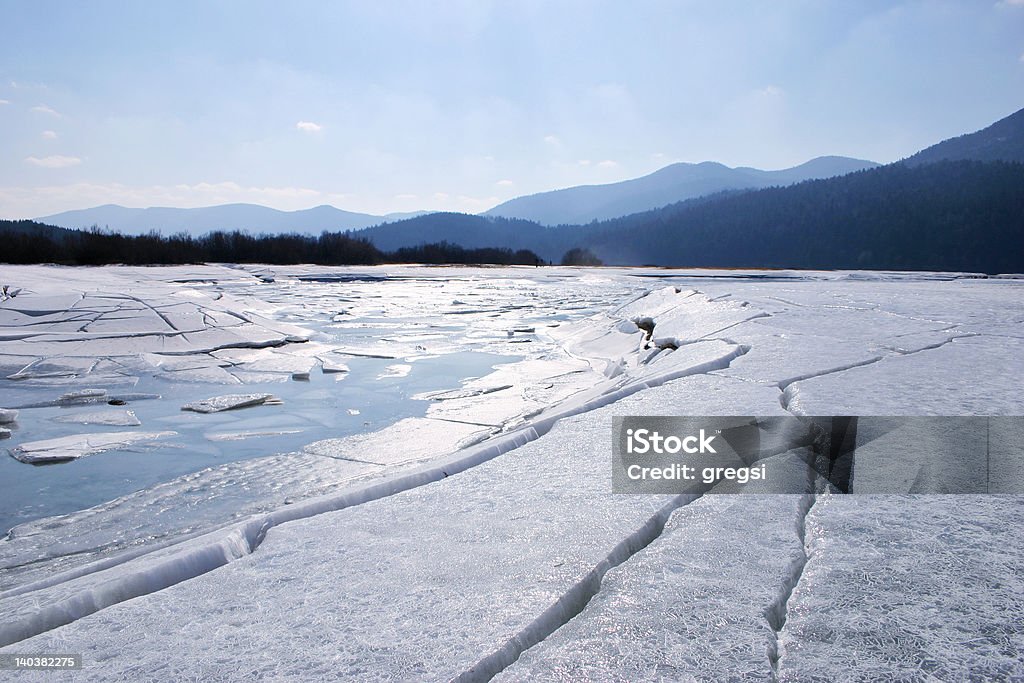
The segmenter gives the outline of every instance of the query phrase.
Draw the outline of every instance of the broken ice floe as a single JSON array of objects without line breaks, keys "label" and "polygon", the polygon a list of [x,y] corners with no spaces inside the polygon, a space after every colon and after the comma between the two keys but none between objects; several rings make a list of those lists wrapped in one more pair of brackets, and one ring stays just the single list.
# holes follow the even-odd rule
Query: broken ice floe
[{"label": "broken ice floe", "polygon": [[401,378],[406,376],[412,371],[412,366],[407,364],[395,364],[387,367],[383,372],[378,375],[378,379],[384,379]]},{"label": "broken ice floe", "polygon": [[232,394],[208,398],[200,401],[188,403],[182,406],[182,410],[204,413],[212,413],[266,404],[276,398],[270,394]]},{"label": "broken ice floe", "polygon": [[209,440],[217,442],[222,441],[236,441],[254,438],[272,437],[300,433],[305,430],[299,429],[283,429],[265,430],[251,430],[228,432],[214,432],[206,433],[205,436]]},{"label": "broken ice floe", "polygon": [[349,366],[338,357],[330,355],[323,355],[318,357],[321,363],[321,369],[323,373],[346,373],[350,371]]},{"label": "broken ice floe", "polygon": [[25,442],[11,450],[11,455],[21,462],[35,464],[64,462],[111,450],[123,449],[136,444],[151,443],[163,438],[176,435],[175,431],[162,431],[160,432],[124,432],[81,434],[38,441]]},{"label": "broken ice floe", "polygon": [[0,424],[6,424],[10,423],[15,422],[17,418],[19,413],[17,410],[9,409],[0,409]]},{"label": "broken ice floe", "polygon": [[59,416],[53,419],[59,422],[82,424],[93,424],[113,426],[138,426],[142,424],[133,411],[129,410],[112,410],[110,411],[103,411],[80,413]]}]

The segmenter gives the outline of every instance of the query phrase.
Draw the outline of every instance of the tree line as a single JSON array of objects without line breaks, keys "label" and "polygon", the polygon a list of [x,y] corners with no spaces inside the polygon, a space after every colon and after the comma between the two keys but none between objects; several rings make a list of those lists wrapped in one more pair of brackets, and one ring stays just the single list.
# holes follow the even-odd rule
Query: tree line
[{"label": "tree line", "polygon": [[17,264],[50,263],[69,265],[166,265],[211,262],[285,264],[307,263],[322,265],[369,265],[387,263],[539,265],[545,262],[532,250],[495,247],[469,249],[447,242],[431,243],[384,252],[367,239],[346,232],[324,232],[317,236],[295,234],[253,235],[240,231],[216,231],[196,238],[184,233],[166,236],[153,232],[140,236],[123,235],[94,227],[88,230],[73,230],[40,224],[33,221],[0,221],[0,262]]}]

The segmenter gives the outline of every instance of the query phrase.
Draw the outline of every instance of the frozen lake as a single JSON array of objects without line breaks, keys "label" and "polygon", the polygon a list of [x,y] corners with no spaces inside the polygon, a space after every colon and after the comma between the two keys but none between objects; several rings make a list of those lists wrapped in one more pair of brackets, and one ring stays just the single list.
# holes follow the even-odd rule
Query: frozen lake
[{"label": "frozen lake", "polygon": [[[611,418],[617,415],[1018,415],[1024,410],[1024,280],[943,274],[678,271],[639,269],[205,267],[171,268],[6,267],[1,275],[22,293],[0,304],[1,408],[32,406],[84,389],[106,390],[91,404],[19,408],[1,468],[4,518],[14,527],[0,545],[0,640],[4,652],[75,651],[86,656],[85,677],[314,678],[330,675],[387,679],[658,679],[682,677],[797,680],[842,671],[867,680],[895,670],[911,680],[922,670],[940,679],[1024,677],[1018,596],[1024,571],[1020,496],[787,496],[615,495],[610,482]],[[183,404],[228,394],[271,394],[281,400],[225,412],[182,412]],[[102,412],[122,423],[128,409],[140,424],[80,424],[63,419]],[[82,456],[45,467],[21,462],[50,452]],[[150,656],[130,661],[119,655],[141,640]],[[861,605],[873,615],[868,631],[858,622]],[[864,655],[850,661],[836,637]]]},{"label": "frozen lake", "polygon": [[[591,314],[640,287],[619,277],[535,277],[527,268],[488,277],[488,270],[406,269],[393,276],[383,269],[300,269],[272,274],[202,266],[195,269],[10,269],[20,294],[0,304],[6,336],[0,343],[0,363],[5,371],[2,406],[20,412],[4,445],[9,451],[78,435],[156,433],[160,436],[68,461],[30,465],[11,457],[0,460],[0,528],[18,542],[0,545],[0,589],[135,547],[205,531],[254,512],[268,510],[453,450],[463,441],[481,438],[547,403],[542,389],[514,371],[506,371],[500,401],[511,408],[489,416],[460,416],[458,394],[445,394],[527,358],[547,363],[559,386],[590,371],[587,365],[564,356],[542,332],[550,326]],[[352,438],[376,439],[428,441],[428,448],[382,462],[312,446]],[[271,394],[281,402],[207,414],[182,411],[184,405],[220,394]],[[104,395],[61,401],[62,396],[85,391]],[[432,405],[445,407],[441,417],[426,417]]]}]

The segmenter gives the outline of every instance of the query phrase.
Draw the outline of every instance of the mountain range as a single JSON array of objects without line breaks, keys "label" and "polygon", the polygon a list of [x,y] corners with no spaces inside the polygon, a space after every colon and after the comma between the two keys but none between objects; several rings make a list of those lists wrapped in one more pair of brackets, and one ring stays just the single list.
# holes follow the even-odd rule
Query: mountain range
[{"label": "mountain range", "polygon": [[60,227],[84,229],[96,226],[124,234],[138,235],[154,231],[167,235],[183,232],[194,236],[217,230],[229,231],[242,230],[255,234],[269,234],[291,232],[306,234],[318,234],[323,231],[356,230],[391,221],[405,219],[421,215],[426,212],[397,213],[377,215],[349,212],[327,205],[296,211],[283,211],[259,205],[239,203],[196,208],[151,207],[147,208],[131,208],[110,204],[87,209],[69,211],[35,219],[39,222]]},{"label": "mountain range", "polygon": [[643,177],[610,184],[580,186],[519,197],[503,203],[487,211],[483,215],[530,220],[546,226],[582,224],[619,217],[664,206],[681,201],[725,191],[754,189],[788,185],[806,180],[832,177],[879,166],[875,162],[836,156],[823,156],[789,169],[769,171],[746,167],[731,168],[717,162],[689,163],[675,163]]},{"label": "mountain range", "polygon": [[[531,220],[546,225],[585,223],[622,216],[721,191],[750,189],[789,184],[809,179],[830,177],[877,166],[874,162],[832,156],[816,158],[793,168],[771,171],[745,167],[733,168],[714,162],[673,164],[646,176],[617,183],[575,187],[516,198],[486,211],[483,215]],[[216,230],[243,230],[255,234],[283,233],[318,234],[323,231],[356,230],[426,214],[421,212],[374,215],[344,211],[328,205],[297,211],[283,211],[253,204],[233,204],[187,209],[166,207],[130,208],[111,204],[88,209],[69,211],[35,219],[44,224],[81,229],[97,226],[125,234],[144,234],[152,230],[167,235],[182,232],[199,235]]]}]

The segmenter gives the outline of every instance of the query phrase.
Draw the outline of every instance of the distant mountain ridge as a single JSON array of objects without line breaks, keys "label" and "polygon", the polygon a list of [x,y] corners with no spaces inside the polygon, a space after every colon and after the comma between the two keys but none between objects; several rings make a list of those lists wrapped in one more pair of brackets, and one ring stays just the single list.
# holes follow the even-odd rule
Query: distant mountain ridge
[{"label": "distant mountain ridge", "polygon": [[530,220],[545,225],[585,224],[595,220],[606,220],[658,208],[686,200],[730,190],[749,190],[781,185],[789,185],[806,180],[832,177],[879,166],[876,162],[837,156],[822,156],[792,168],[770,171],[747,167],[732,168],[716,162],[676,163],[642,177],[610,184],[578,186],[514,198],[487,211],[482,215]]},{"label": "distant mountain ridge", "polygon": [[981,130],[946,140],[931,146],[903,160],[904,165],[913,166],[946,160],[1001,161],[1024,163],[1024,108]]},{"label": "distant mountain ridge", "polygon": [[195,208],[152,207],[148,208],[130,208],[112,204],[87,209],[70,211],[34,219],[43,223],[69,228],[88,228],[94,225],[125,234],[143,234],[153,230],[163,234],[185,233],[199,235],[216,230],[230,231],[242,230],[255,234],[283,233],[318,234],[323,231],[330,232],[361,229],[389,221],[407,219],[427,212],[415,212],[380,216],[346,211],[327,205],[296,211],[284,211],[254,204],[229,204]]}]

